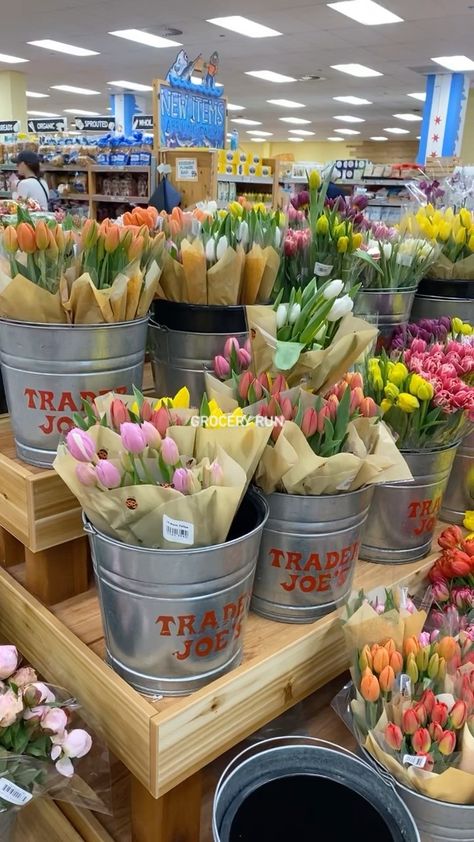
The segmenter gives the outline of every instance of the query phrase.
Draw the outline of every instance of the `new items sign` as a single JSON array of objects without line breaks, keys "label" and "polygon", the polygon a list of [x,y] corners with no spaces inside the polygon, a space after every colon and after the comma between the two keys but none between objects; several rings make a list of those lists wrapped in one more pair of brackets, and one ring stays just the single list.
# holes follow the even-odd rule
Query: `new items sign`
[{"label": "new items sign", "polygon": [[225,148],[225,129],[226,115],[225,102],[223,98],[201,93],[194,89],[188,89],[172,87],[166,83],[161,83],[159,90],[159,142],[161,147],[175,148],[192,147]]}]

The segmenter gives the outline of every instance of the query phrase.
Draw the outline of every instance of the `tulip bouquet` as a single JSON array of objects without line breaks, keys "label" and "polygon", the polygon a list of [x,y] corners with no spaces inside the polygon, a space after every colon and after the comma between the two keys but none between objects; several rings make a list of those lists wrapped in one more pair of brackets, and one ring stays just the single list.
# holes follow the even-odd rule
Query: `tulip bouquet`
[{"label": "tulip bouquet", "polygon": [[[430,615],[430,621],[435,628],[441,629],[447,626],[451,633],[464,631],[474,640],[474,534],[465,535],[459,526],[453,525],[442,531],[437,540],[442,552],[429,572],[428,577],[432,585],[433,598],[435,605]],[[466,513],[465,524],[473,525],[472,513]]]},{"label": "tulip bouquet", "polygon": [[[73,726],[82,724],[77,713],[77,703],[62,689],[39,682],[36,671],[27,665],[20,666],[21,657],[14,646],[3,644],[0,648],[0,814],[26,805],[31,799],[47,792],[53,796],[101,811],[105,809],[98,795],[89,786],[84,797],[84,787],[77,775],[89,777],[86,761],[82,761],[92,750],[92,738],[84,728]],[[105,770],[97,752],[92,752],[95,766],[91,778],[98,782]]]},{"label": "tulip bouquet", "polygon": [[408,348],[392,360],[382,351],[381,355],[367,359],[364,381],[368,392],[381,407],[384,419],[397,437],[397,443],[400,448],[420,449],[446,446],[460,441],[469,431],[474,420],[474,389],[464,381],[471,376],[474,358],[472,346],[453,342],[442,345],[427,346],[423,340],[414,340]]},{"label": "tulip bouquet", "polygon": [[62,225],[41,221],[35,222],[23,212],[16,225],[8,225],[0,234],[0,314],[4,317],[24,321],[82,324],[90,324],[131,320],[145,315],[158,288],[160,272],[157,262],[161,253],[163,236],[151,239],[146,227],[137,232],[126,229],[107,219],[100,226],[94,220],[87,220],[79,233],[73,232],[69,219]]},{"label": "tulip bouquet", "polygon": [[177,242],[168,241],[161,282],[163,296],[170,300],[198,304],[223,305],[252,304],[256,302],[269,300],[279,271],[281,250],[283,245],[283,230],[286,220],[280,212],[270,212],[261,207],[246,209],[238,202],[233,202],[228,211],[222,211],[199,222],[191,233]]},{"label": "tulip bouquet", "polygon": [[388,227],[382,223],[373,223],[370,233],[370,239],[362,246],[362,250],[371,257],[373,262],[366,266],[363,277],[363,286],[367,289],[396,290],[413,289],[417,287],[421,279],[427,275],[430,268],[438,258],[440,250],[436,243],[430,242],[423,238],[410,237],[399,234],[396,229]]},{"label": "tulip bouquet", "polygon": [[116,432],[120,432],[121,424],[128,422],[134,423],[151,422],[163,437],[169,426],[178,426],[186,424],[197,411],[190,408],[190,396],[188,388],[184,387],[173,397],[164,397],[159,399],[146,397],[135,387],[133,395],[118,395],[114,393],[98,396],[92,404],[83,399],[83,413],[74,413],[73,418],[76,425],[84,431],[97,424],[108,427]]},{"label": "tulip bouquet", "polygon": [[215,356],[213,363],[214,373],[219,380],[225,381],[235,376],[248,369],[251,361],[251,351],[250,340],[246,340],[242,347],[236,337],[230,337],[226,340],[223,351],[223,354]]},{"label": "tulip bouquet", "polygon": [[[186,424],[175,424],[172,413],[167,420],[160,411],[171,412],[166,406],[152,412],[148,421],[131,420],[120,423],[119,434],[107,426],[107,416],[86,431],[78,427],[68,433],[65,444],[59,446],[54,468],[79,500],[88,518],[96,528],[119,541],[144,547],[178,549],[183,546],[209,546],[225,541],[235,514],[272,430],[253,425],[231,426],[216,418],[216,424],[204,423],[197,415]],[[143,404],[138,410],[143,416]],[[205,420],[209,422],[209,411]]]},{"label": "tulip bouquet", "polygon": [[474,804],[474,732],[472,716],[474,712],[474,665],[472,661],[472,641],[466,641],[465,636],[452,636],[435,631],[431,633],[422,630],[427,616],[426,610],[418,610],[406,600],[406,589],[401,589],[401,598],[390,591],[385,596],[385,605],[382,611],[376,599],[358,595],[354,606],[349,605],[343,631],[351,656],[353,685],[342,692],[335,705],[367,753],[404,785],[428,797],[452,803]]},{"label": "tulip bouquet", "polygon": [[400,352],[412,343],[414,339],[421,339],[428,344],[439,343],[443,344],[450,339],[455,339],[459,341],[466,337],[472,336],[474,328],[470,323],[464,323],[459,317],[451,318],[446,316],[435,319],[422,319],[417,322],[397,326],[393,332],[388,349],[388,353]]},{"label": "tulip bouquet", "polygon": [[427,272],[427,277],[442,279],[474,279],[474,214],[464,208],[457,213],[450,207],[442,211],[434,208],[431,203],[420,208],[415,216],[409,215],[402,219],[400,226],[400,235],[416,236],[421,235],[431,242],[435,241],[438,245],[440,251],[437,258],[429,268]]}]

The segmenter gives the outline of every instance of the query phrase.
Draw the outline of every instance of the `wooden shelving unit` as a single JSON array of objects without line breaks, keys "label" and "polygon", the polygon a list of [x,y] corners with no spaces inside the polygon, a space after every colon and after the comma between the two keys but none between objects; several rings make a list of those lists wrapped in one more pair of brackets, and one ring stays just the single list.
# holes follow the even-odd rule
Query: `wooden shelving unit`
[{"label": "wooden shelving unit", "polygon": [[[131,839],[136,842],[196,842],[200,839],[201,769],[252,733],[342,673],[348,665],[337,615],[332,614],[310,625],[288,625],[276,623],[251,614],[244,635],[244,657],[241,666],[188,697],[153,699],[141,697],[104,663],[105,648],[98,602],[94,588],[56,605],[50,610],[39,603],[20,583],[24,577],[24,566],[19,565],[0,572],[0,635],[16,645],[48,681],[68,687],[101,728],[111,750],[131,773]],[[434,560],[434,555],[413,564],[388,566],[358,562],[355,587],[369,589],[383,584],[414,583],[423,579]],[[113,821],[106,820],[108,831],[117,842],[127,839],[126,835],[114,836]],[[89,833],[88,842],[100,842],[101,835]]]},{"label": "wooden shelving unit", "polygon": [[[217,180],[220,183],[235,184],[237,195],[249,193],[261,194],[264,202],[270,207],[274,209],[280,206],[279,195],[279,179],[277,161],[272,158],[262,158],[262,164],[271,167],[272,175],[268,176],[241,175],[235,174],[218,173]],[[228,200],[222,200],[222,206],[226,205]]]}]

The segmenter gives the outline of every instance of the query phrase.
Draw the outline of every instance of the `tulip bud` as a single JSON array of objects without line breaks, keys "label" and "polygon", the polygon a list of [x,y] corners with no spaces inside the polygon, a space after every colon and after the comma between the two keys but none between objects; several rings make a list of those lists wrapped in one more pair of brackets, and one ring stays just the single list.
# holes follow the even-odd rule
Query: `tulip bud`
[{"label": "tulip bud", "polygon": [[390,657],[390,664],[396,676],[402,672],[403,666],[403,658],[401,654],[396,650]]},{"label": "tulip bud", "polygon": [[192,474],[188,469],[184,468],[179,468],[174,471],[172,479],[172,483],[175,489],[176,490],[183,494],[189,494],[191,489],[191,482]]},{"label": "tulip bud", "polygon": [[249,371],[245,371],[241,376],[238,383],[238,392],[240,397],[245,401],[248,397],[248,392],[253,380],[253,374]]},{"label": "tulip bud", "polygon": [[359,654],[359,668],[361,672],[367,668],[372,669],[372,658],[369,647],[366,643],[362,649]]},{"label": "tulip bud", "polygon": [[96,221],[91,219],[87,219],[84,224],[81,235],[81,241],[83,249],[92,249],[97,242],[99,235],[99,227]]},{"label": "tulip bud", "polygon": [[96,454],[96,449],[95,444],[90,436],[85,432],[79,428],[75,428],[70,430],[66,437],[66,444],[70,454],[77,460],[83,462],[90,462]]},{"label": "tulip bud", "polygon": [[422,702],[418,702],[414,707],[415,712],[417,716],[419,724],[425,726],[427,721],[428,715],[425,707]]},{"label": "tulip bud", "polygon": [[448,718],[448,708],[446,704],[442,702],[435,702],[435,703],[431,712],[431,721],[438,724],[444,728],[447,722]]},{"label": "tulip bud", "polygon": [[288,315],[288,321],[290,325],[295,324],[301,312],[301,306],[299,303],[295,303],[291,308]]},{"label": "tulip bud", "polygon": [[416,636],[408,637],[404,642],[403,649],[405,656],[407,656],[411,653],[416,654],[419,648],[419,644]]},{"label": "tulip bud", "polygon": [[242,370],[247,369],[250,364],[251,360],[251,354],[247,349],[242,347],[237,352],[237,358],[240,366]]},{"label": "tulip bud", "polygon": [[376,674],[380,674],[384,668],[389,665],[389,654],[386,649],[382,645],[375,653],[373,657],[373,669]]},{"label": "tulip bud", "polygon": [[350,395],[350,405],[349,410],[351,415],[355,413],[359,408],[362,401],[364,398],[363,388],[357,387],[352,389]]},{"label": "tulip bud", "polygon": [[321,185],[321,178],[320,174],[318,170],[313,170],[309,173],[308,180],[310,190],[318,190]]},{"label": "tulip bud", "polygon": [[270,391],[272,395],[277,395],[281,392],[287,390],[288,386],[287,382],[285,378],[282,374],[277,374],[273,380]]},{"label": "tulip bud", "polygon": [[224,356],[220,355],[214,358],[214,370],[216,374],[219,379],[223,380],[229,377],[230,373],[230,365],[227,359]]},{"label": "tulip bud", "polygon": [[372,674],[366,674],[361,678],[360,692],[364,699],[369,702],[373,702],[377,701],[380,695],[380,687],[377,678]]},{"label": "tulip bud", "polygon": [[438,741],[438,748],[441,754],[445,756],[452,754],[456,746],[456,734],[452,731],[447,730],[443,732],[441,737]]},{"label": "tulip bud", "polygon": [[148,421],[143,421],[141,425],[141,429],[145,438],[146,444],[150,447],[156,450],[160,449],[162,438],[156,427],[152,423]]},{"label": "tulip bud", "polygon": [[118,398],[112,400],[110,407],[110,414],[111,424],[116,430],[120,429],[120,425],[130,420],[129,412],[124,402]]},{"label": "tulip bud", "polygon": [[424,673],[428,667],[430,656],[430,646],[424,646],[426,647],[420,648],[415,658],[418,669],[420,673]]},{"label": "tulip bud", "polygon": [[312,407],[308,407],[305,411],[301,423],[301,429],[306,438],[310,438],[316,433],[318,425],[318,414],[316,410]]},{"label": "tulip bud", "polygon": [[18,240],[16,230],[14,226],[9,225],[4,229],[3,236],[3,245],[6,251],[11,254],[15,254],[18,249]]},{"label": "tulip bud", "polygon": [[405,734],[411,735],[415,733],[419,726],[418,718],[416,712],[414,708],[409,708],[402,712],[402,729]]},{"label": "tulip bud", "polygon": [[429,733],[433,742],[438,742],[441,738],[443,734],[443,729],[441,725],[435,722],[431,722],[428,726]]},{"label": "tulip bud", "polygon": [[431,689],[426,689],[421,697],[421,701],[424,705],[427,711],[428,715],[431,715],[433,708],[436,703],[436,699],[435,695]]},{"label": "tulip bud", "polygon": [[131,453],[137,455],[142,453],[145,449],[147,445],[145,435],[140,426],[137,424],[129,422],[125,422],[120,425],[120,435],[122,444],[125,449]]},{"label": "tulip bud", "polygon": [[434,653],[431,657],[428,664],[427,672],[429,679],[434,680],[438,676],[440,659],[438,654]]},{"label": "tulip bud", "polygon": [[453,637],[449,636],[441,638],[437,644],[437,651],[440,657],[444,658],[446,661],[450,661],[454,656],[456,652],[456,642]]},{"label": "tulip bud", "polygon": [[378,407],[373,398],[369,396],[362,398],[359,407],[359,411],[362,416],[367,418],[371,418],[376,417],[379,413]]},{"label": "tulip bud", "polygon": [[49,245],[49,230],[44,221],[42,219],[36,223],[35,230],[35,235],[36,245],[39,250],[43,251],[47,249]]},{"label": "tulip bud", "polygon": [[164,463],[167,465],[173,466],[177,464],[179,460],[179,453],[178,448],[175,442],[171,437],[165,436],[161,444],[161,457]]},{"label": "tulip bud", "polygon": [[412,734],[411,740],[413,748],[416,753],[424,754],[428,752],[431,746],[431,738],[429,732],[426,728],[419,728]]},{"label": "tulip bud", "polygon": [[226,341],[224,347],[223,356],[229,361],[232,353],[232,349],[235,349],[236,354],[240,349],[239,342],[236,337],[229,337]]},{"label": "tulip bud", "polygon": [[403,734],[399,726],[393,723],[388,723],[385,729],[384,736],[385,740],[389,747],[395,751],[400,751],[402,745],[403,739]]},{"label": "tulip bud", "polygon": [[278,306],[276,313],[276,321],[277,329],[281,328],[287,323],[287,319],[288,315],[289,305],[281,302]]},{"label": "tulip bud", "polygon": [[[333,279],[325,288],[322,293],[324,299],[328,301],[337,298],[342,292],[344,288],[344,282],[339,279]],[[354,384],[362,386],[362,382],[359,383]]]},{"label": "tulip bud", "polygon": [[395,680],[395,675],[393,669],[388,665],[384,667],[379,676],[379,683],[381,691],[386,694],[392,691]]},{"label": "tulip bud", "polygon": [[415,656],[411,653],[408,657],[407,661],[406,672],[408,676],[409,676],[411,680],[413,685],[417,682],[419,677],[419,673],[417,665],[416,666]]},{"label": "tulip bud", "polygon": [[92,465],[81,462],[76,465],[75,473],[77,478],[82,485],[92,487],[97,485],[97,478],[94,467]]},{"label": "tulip bud", "polygon": [[96,469],[96,476],[99,481],[104,487],[109,489],[116,488],[121,484],[121,477],[120,473],[113,463],[106,459],[100,459],[97,464]]},{"label": "tulip bud", "polygon": [[36,246],[35,233],[33,227],[28,223],[22,222],[17,226],[16,231],[19,250],[32,255],[36,250]]},{"label": "tulip bud", "polygon": [[449,716],[452,727],[456,729],[461,729],[464,725],[466,721],[468,712],[466,704],[463,700],[457,700],[449,712]]}]

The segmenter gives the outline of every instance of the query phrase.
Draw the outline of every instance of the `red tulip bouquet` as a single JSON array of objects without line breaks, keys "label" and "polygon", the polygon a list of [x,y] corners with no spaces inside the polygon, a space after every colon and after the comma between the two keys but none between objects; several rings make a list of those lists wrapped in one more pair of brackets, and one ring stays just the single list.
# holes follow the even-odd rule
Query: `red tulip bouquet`
[{"label": "red tulip bouquet", "polygon": [[430,615],[431,626],[438,629],[448,628],[451,633],[464,632],[474,641],[474,534],[465,536],[460,526],[452,525],[441,532],[438,538],[438,543],[441,549],[440,555],[429,572],[429,577],[432,587],[434,605]]},{"label": "red tulip bouquet", "polygon": [[367,753],[404,785],[428,797],[452,803],[474,804],[474,648],[472,640],[463,632],[454,637],[443,630],[423,631],[431,601],[430,591],[423,597],[426,609],[417,609],[404,588],[400,589],[397,595],[392,591],[368,598],[362,593],[349,605],[343,630],[351,658],[352,688],[346,688],[334,704]]}]

